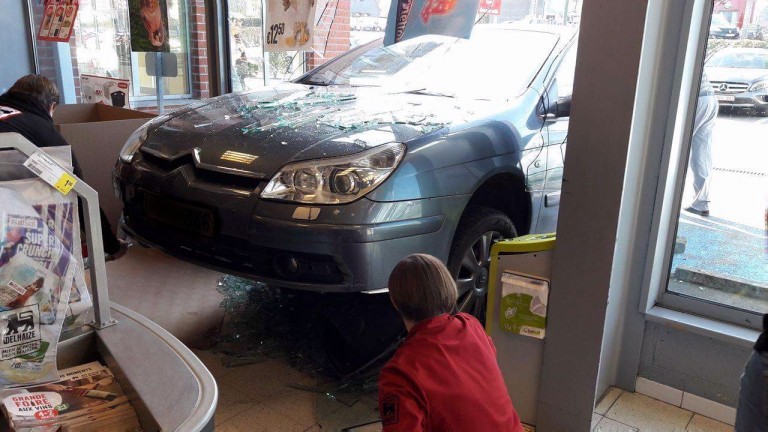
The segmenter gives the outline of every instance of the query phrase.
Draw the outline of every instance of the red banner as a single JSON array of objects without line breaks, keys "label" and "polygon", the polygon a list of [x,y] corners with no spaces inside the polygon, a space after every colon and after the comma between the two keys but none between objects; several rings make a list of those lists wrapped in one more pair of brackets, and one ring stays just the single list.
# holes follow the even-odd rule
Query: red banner
[{"label": "red banner", "polygon": [[38,34],[38,39],[43,40],[57,42],[68,42],[72,33],[79,6],[79,0],[46,0],[44,14]]},{"label": "red banner", "polygon": [[501,0],[480,0],[478,12],[481,15],[485,14],[488,15],[501,15]]}]

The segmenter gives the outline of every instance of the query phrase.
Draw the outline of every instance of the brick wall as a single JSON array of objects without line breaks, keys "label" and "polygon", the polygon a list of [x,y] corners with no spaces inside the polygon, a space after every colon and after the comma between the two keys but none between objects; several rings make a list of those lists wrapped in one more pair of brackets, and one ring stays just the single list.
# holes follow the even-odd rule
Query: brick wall
[{"label": "brick wall", "polygon": [[313,41],[313,51],[307,53],[307,64],[309,69],[314,68],[349,50],[350,46],[350,0],[327,0],[327,4],[321,1],[317,6],[316,30]]},{"label": "brick wall", "polygon": [[210,82],[208,54],[208,42],[206,18],[206,9],[205,0],[188,0],[189,25],[190,37],[191,70],[192,80],[191,85],[192,89],[192,97],[196,99],[202,99],[210,97]]}]

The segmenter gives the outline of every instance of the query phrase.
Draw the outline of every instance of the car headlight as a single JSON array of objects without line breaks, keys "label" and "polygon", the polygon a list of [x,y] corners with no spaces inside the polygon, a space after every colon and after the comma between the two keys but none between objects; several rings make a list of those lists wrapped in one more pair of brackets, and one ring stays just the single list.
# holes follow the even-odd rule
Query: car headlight
[{"label": "car headlight", "polygon": [[351,202],[367,194],[383,182],[395,169],[405,154],[405,145],[398,143],[391,143],[349,156],[291,163],[282,168],[270,181],[261,194],[261,198],[318,204],[339,204]]},{"label": "car headlight", "polygon": [[131,163],[134,155],[145,141],[148,135],[149,126],[154,122],[150,121],[140,127],[134,132],[129,137],[126,141],[120,152],[120,160],[126,163]]},{"label": "car headlight", "polygon": [[749,91],[756,91],[768,89],[768,80],[764,80],[762,81],[758,81],[754,83],[749,87]]}]

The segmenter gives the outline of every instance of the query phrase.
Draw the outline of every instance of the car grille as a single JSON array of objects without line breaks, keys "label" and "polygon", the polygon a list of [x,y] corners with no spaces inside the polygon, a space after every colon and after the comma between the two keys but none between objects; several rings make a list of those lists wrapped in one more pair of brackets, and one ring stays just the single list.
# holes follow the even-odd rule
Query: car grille
[{"label": "car grille", "polygon": [[719,94],[735,94],[739,93],[746,92],[749,86],[747,83],[743,83],[724,81],[711,81],[712,89]]},{"label": "car grille", "polygon": [[235,189],[249,194],[263,186],[264,180],[200,168],[195,165],[192,156],[188,155],[172,160],[167,160],[145,152],[141,152],[142,159],[146,164],[151,166],[160,171],[167,173],[187,165],[193,174],[196,181],[202,183],[216,187],[217,186],[225,187],[229,189]]},{"label": "car grille", "polygon": [[161,158],[146,152],[141,152],[142,160],[160,170],[165,172],[169,172],[188,164],[192,164],[193,160],[191,155],[187,155],[171,160]]}]

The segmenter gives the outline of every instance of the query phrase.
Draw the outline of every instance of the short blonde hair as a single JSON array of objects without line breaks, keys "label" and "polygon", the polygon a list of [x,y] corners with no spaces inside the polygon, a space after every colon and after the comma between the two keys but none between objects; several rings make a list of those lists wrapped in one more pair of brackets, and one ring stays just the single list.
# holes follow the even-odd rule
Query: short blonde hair
[{"label": "short blonde hair", "polygon": [[402,316],[410,321],[416,322],[446,313],[452,313],[455,309],[458,295],[455,282],[449,271],[442,262],[433,256],[425,254],[413,254],[400,261],[391,272],[388,283],[390,297]]}]

